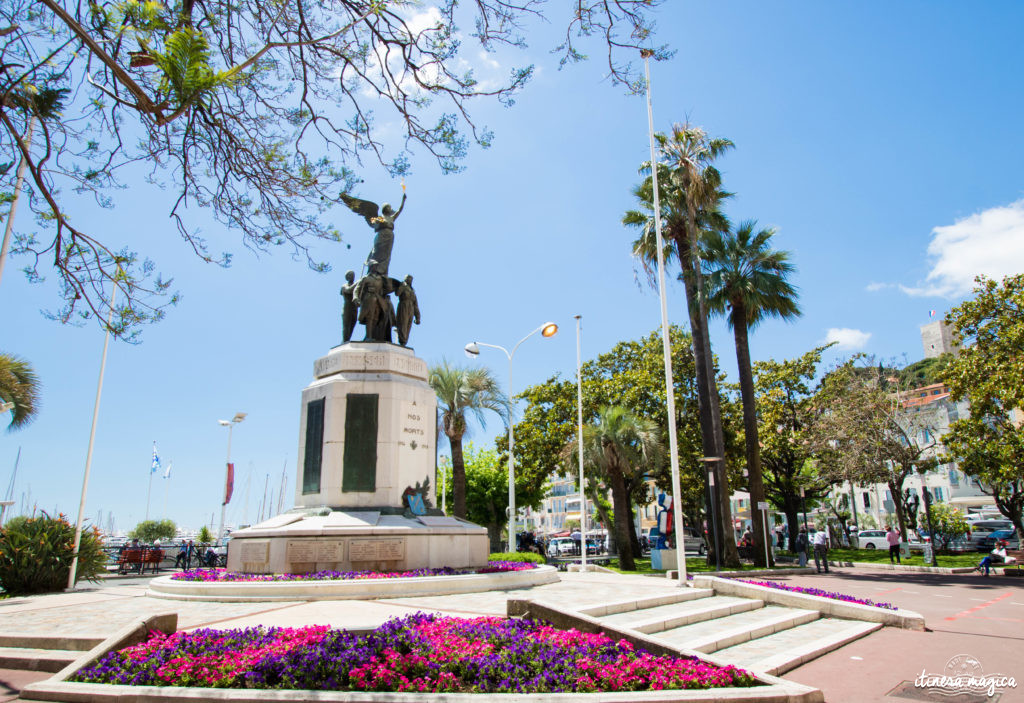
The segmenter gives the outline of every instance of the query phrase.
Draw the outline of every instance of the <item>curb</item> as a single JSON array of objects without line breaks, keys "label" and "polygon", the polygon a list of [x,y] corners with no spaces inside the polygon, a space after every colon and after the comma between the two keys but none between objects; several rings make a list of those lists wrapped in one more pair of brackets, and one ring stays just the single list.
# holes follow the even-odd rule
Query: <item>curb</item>
[{"label": "curb", "polygon": [[146,596],[176,600],[222,602],[261,602],[370,599],[448,595],[486,591],[524,588],[560,581],[557,570],[553,566],[540,565],[535,569],[477,574],[380,579],[272,581],[268,582],[198,582],[174,580],[168,576],[155,579],[146,591]]},{"label": "curb", "polygon": [[[778,568],[772,569],[750,570],[707,572],[693,572],[691,575],[693,579],[706,576],[715,577],[730,578],[740,576],[796,575],[803,574],[814,573],[813,567],[794,567],[790,568]],[[666,577],[673,580],[678,579],[678,570],[671,570],[666,572]]]}]

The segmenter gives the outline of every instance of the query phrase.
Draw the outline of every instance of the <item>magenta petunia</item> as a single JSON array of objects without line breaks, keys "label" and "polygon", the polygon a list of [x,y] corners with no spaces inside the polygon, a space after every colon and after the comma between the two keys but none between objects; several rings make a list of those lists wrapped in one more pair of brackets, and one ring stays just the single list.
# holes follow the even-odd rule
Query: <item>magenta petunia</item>
[{"label": "magenta petunia", "polygon": [[862,599],[847,595],[815,588],[795,586],[772,581],[759,581],[743,579],[734,579],[740,582],[792,592],[815,596],[823,597],[846,602],[893,610],[898,610],[897,606],[889,603],[879,603],[866,599]]},{"label": "magenta petunia", "polygon": [[174,580],[201,582],[257,582],[323,580],[352,580],[406,578],[471,574],[476,573],[497,573],[521,571],[537,568],[535,563],[503,561],[491,561],[485,566],[473,569],[455,569],[447,567],[435,568],[424,568],[399,572],[322,570],[314,572],[291,574],[258,574],[228,571],[224,569],[194,569],[177,573],[170,577]]}]

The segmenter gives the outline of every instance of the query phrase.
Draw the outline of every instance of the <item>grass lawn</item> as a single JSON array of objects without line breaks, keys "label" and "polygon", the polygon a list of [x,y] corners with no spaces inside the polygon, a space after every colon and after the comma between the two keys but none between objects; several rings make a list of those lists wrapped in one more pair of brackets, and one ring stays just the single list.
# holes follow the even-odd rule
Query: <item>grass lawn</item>
[{"label": "grass lawn", "polygon": [[[859,549],[830,549],[829,554],[830,560],[870,563],[889,563],[888,551],[877,549],[873,550]],[[937,566],[949,568],[970,567],[977,566],[983,557],[984,553],[966,552],[968,553],[942,554],[937,554]],[[928,566],[924,562],[921,554],[913,554],[908,558],[901,559],[903,565]],[[813,557],[808,562],[813,565]]]},{"label": "grass lawn", "polygon": [[[606,564],[605,567],[620,573],[642,574],[663,576],[665,572],[651,568],[651,560],[647,558],[635,558],[636,571],[625,571],[619,568],[619,559],[613,559]],[[707,572],[714,572],[715,568],[713,562],[709,565],[704,557],[691,557],[686,560],[688,573]],[[761,568],[750,564],[742,564],[738,570],[762,570]],[[780,564],[775,568],[793,568],[797,564]],[[726,569],[721,570],[734,571],[738,569]]]}]

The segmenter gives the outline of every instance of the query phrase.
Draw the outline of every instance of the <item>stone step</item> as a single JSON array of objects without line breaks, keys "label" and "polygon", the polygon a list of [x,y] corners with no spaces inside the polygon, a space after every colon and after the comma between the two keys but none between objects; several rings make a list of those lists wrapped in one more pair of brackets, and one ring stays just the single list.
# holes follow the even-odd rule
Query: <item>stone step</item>
[{"label": "stone step", "polygon": [[730,596],[712,596],[686,602],[676,603],[615,614],[598,618],[602,622],[615,627],[623,627],[647,634],[655,633],[693,623],[722,617],[763,607],[764,603],[760,600]]},{"label": "stone step", "polygon": [[770,605],[765,607],[711,620],[669,629],[655,634],[655,638],[676,646],[704,653],[710,653],[814,621],[820,617],[819,611],[798,609]]},{"label": "stone step", "polygon": [[0,648],[32,648],[41,649],[87,651],[101,643],[106,638],[100,637],[76,636],[44,635],[25,633],[9,633],[0,635]]},{"label": "stone step", "polygon": [[883,624],[832,618],[820,618],[813,621],[772,634],[718,650],[713,654],[716,661],[733,664],[738,667],[774,675],[780,675],[802,664],[881,628]]},{"label": "stone step", "polygon": [[695,588],[684,588],[674,593],[638,599],[630,599],[580,608],[577,612],[594,617],[599,617],[676,603],[711,597],[715,594],[713,589]]},{"label": "stone step", "polygon": [[82,651],[70,650],[42,649],[19,647],[0,647],[0,669],[12,669],[37,671],[54,673],[59,671],[82,655]]}]

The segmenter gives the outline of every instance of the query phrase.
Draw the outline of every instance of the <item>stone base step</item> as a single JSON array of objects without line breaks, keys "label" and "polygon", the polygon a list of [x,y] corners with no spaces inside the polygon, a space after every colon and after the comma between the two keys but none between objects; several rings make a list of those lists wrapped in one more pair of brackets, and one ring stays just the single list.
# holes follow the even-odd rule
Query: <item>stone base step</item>
[{"label": "stone base step", "polygon": [[618,627],[623,627],[647,634],[656,633],[694,623],[723,617],[763,607],[763,601],[754,599],[730,596],[712,596],[684,602],[671,604],[614,614],[598,618],[601,622]]},{"label": "stone base step", "polygon": [[773,675],[780,675],[802,664],[881,628],[883,624],[832,618],[820,618],[811,622],[732,646],[717,650],[714,656],[717,661],[733,664],[741,668],[749,669]]},{"label": "stone base step", "polygon": [[764,607],[728,616],[670,629],[654,634],[655,638],[680,647],[704,653],[710,653],[805,624],[820,618],[819,611],[789,608],[769,605]]},{"label": "stone base step", "polygon": [[24,633],[0,634],[0,648],[30,648],[41,649],[87,651],[101,643],[106,638],[100,637],[75,636],[43,635]]},{"label": "stone base step", "polygon": [[714,593],[713,589],[691,588],[681,589],[675,593],[638,599],[632,599],[601,604],[578,609],[577,612],[594,617],[598,617],[651,608],[659,606],[712,597]]},{"label": "stone base step", "polygon": [[82,651],[70,650],[42,649],[18,647],[0,647],[0,669],[10,669],[38,671],[56,673],[82,655]]}]

